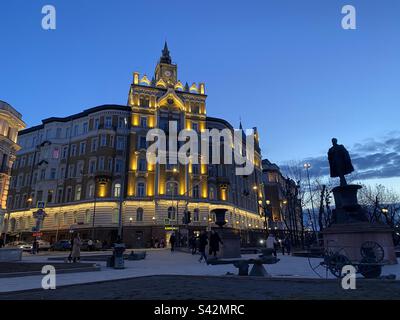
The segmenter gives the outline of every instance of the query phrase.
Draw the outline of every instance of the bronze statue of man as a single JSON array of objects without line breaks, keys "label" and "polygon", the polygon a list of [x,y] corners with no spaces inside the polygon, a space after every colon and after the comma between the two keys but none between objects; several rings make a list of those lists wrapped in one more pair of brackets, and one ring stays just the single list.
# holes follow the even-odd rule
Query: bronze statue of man
[{"label": "bronze statue of man", "polygon": [[347,185],[345,177],[346,174],[349,174],[354,171],[354,170],[349,153],[343,145],[339,145],[336,138],[332,138],[332,144],[333,146],[329,149],[328,153],[328,157],[330,168],[330,177],[340,177],[340,185],[343,186]]}]

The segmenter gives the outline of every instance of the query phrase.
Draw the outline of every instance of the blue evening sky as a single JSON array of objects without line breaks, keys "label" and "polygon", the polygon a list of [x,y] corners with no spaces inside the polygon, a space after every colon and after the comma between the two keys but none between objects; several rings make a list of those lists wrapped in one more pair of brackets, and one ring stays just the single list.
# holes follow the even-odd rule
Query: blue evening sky
[{"label": "blue evening sky", "polygon": [[[64,116],[79,112],[86,108],[109,103],[126,104],[133,70],[151,77],[165,39],[167,40],[173,60],[178,64],[179,79],[183,82],[205,82],[208,96],[208,115],[225,118],[237,127],[240,117],[245,128],[259,127],[264,157],[280,164],[292,159],[314,158],[325,154],[330,145],[330,139],[335,136],[351,150],[355,144],[393,134],[399,138],[400,100],[400,0],[306,0],[214,1],[58,0],[37,1],[31,0],[1,0],[0,5],[0,99],[8,102],[21,112],[28,126],[39,124],[42,119],[53,116]],[[54,32],[41,29],[42,5],[53,4],[57,11],[57,28]],[[355,6],[357,13],[357,30],[342,30],[341,25],[341,7],[347,4]],[[393,186],[398,182],[396,178],[387,180]]]}]

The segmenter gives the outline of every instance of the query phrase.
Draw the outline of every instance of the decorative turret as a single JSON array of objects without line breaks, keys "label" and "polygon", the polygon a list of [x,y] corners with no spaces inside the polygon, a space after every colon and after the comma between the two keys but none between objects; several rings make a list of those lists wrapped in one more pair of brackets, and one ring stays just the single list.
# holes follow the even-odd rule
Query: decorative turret
[{"label": "decorative turret", "polygon": [[160,63],[172,64],[172,61],[168,47],[166,40],[164,46],[164,47],[162,51],[162,55],[160,59]]}]

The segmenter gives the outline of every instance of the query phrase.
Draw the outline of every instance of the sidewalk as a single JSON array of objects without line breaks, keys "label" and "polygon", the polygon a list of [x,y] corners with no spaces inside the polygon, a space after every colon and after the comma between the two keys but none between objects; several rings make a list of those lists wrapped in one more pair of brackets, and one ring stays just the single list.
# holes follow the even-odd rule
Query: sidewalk
[{"label": "sidewalk", "polygon": [[[181,252],[175,252],[171,253],[168,249],[149,250],[145,260],[133,261],[125,261],[125,269],[118,270],[106,268],[106,262],[97,262],[101,267],[102,271],[70,274],[63,274],[57,275],[57,287],[74,284],[87,283],[147,276],[164,275],[225,276],[228,272],[237,275],[237,269],[232,265],[219,265],[213,266],[198,262],[199,255],[193,255]],[[311,269],[307,258],[277,255],[282,260],[274,265],[266,265],[266,268],[273,277],[280,277],[296,279],[304,278],[315,279],[321,279]],[[0,292],[8,292],[32,289],[41,288],[41,284],[42,276],[29,276],[21,278],[10,278],[0,279]],[[400,265],[385,266],[383,270],[383,274],[396,274],[398,280],[400,277]],[[22,261],[46,261],[51,265],[55,261],[47,261],[48,255],[34,256],[24,257]],[[309,260],[313,266],[318,264],[321,260],[313,258]],[[319,268],[321,276],[325,277],[325,272],[323,268]],[[246,258],[257,257],[257,255],[241,255]],[[328,278],[333,278],[328,272]],[[96,254],[104,254],[104,252],[94,253]]]}]

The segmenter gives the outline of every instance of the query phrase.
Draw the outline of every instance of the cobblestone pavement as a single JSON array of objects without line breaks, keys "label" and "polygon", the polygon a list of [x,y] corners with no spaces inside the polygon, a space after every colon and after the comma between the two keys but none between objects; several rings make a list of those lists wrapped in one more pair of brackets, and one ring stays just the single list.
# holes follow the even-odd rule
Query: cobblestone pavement
[{"label": "cobblestone pavement", "polygon": [[342,290],[339,280],[285,279],[271,279],[248,277],[229,276],[219,277],[197,276],[151,276],[136,278],[62,287],[55,290],[35,290],[0,294],[0,300],[6,300],[15,299],[19,300],[40,299],[72,300],[99,299],[161,299],[203,299],[227,299],[231,300],[242,299],[272,300],[277,299],[303,299],[383,299],[387,300],[400,299],[400,281],[382,280],[357,280],[357,290]]}]

